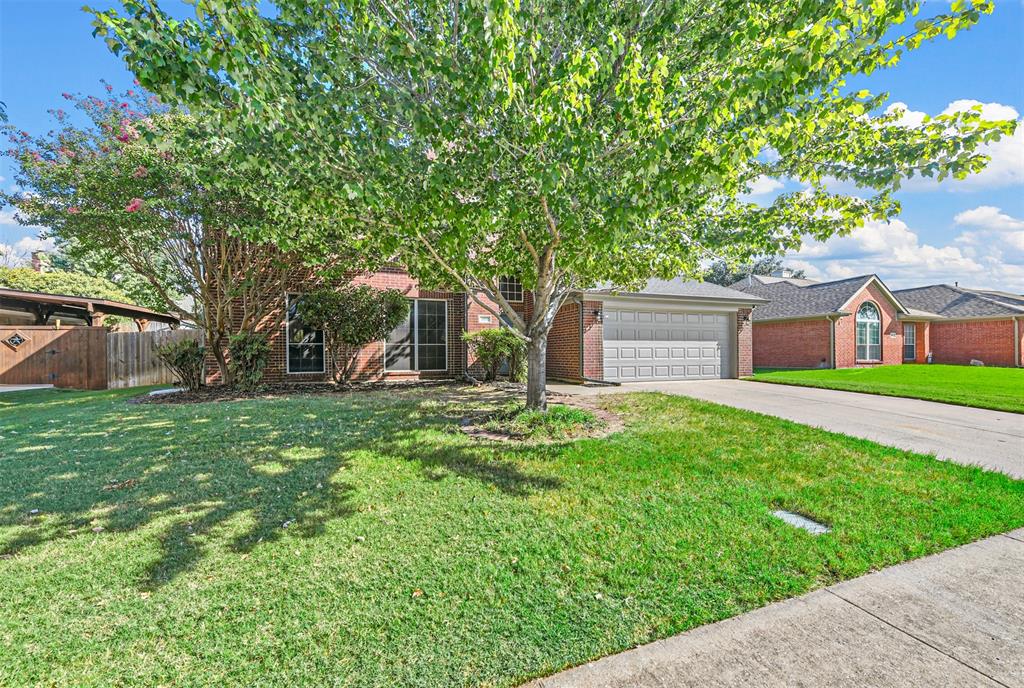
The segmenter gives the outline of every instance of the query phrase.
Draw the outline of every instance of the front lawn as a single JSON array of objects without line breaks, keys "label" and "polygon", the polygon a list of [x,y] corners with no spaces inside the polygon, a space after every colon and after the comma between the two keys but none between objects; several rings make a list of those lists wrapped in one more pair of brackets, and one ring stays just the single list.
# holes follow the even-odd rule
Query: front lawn
[{"label": "front lawn", "polygon": [[[476,441],[456,429],[472,390],[446,401],[438,390],[342,394],[185,405],[129,405],[130,391],[83,393],[52,390],[0,395],[0,685],[377,686],[507,686],[899,562],[1024,525],[1024,482],[759,415],[677,397],[639,394],[604,398],[601,402],[624,418],[625,430],[602,439],[524,446]],[[833,527],[829,535],[814,537],[769,515],[777,507],[799,512]]]},{"label": "front lawn", "polygon": [[753,378],[758,381],[834,389],[922,399],[975,407],[1024,413],[1024,369],[969,366],[905,364],[862,368],[852,368],[833,370],[757,370]]}]

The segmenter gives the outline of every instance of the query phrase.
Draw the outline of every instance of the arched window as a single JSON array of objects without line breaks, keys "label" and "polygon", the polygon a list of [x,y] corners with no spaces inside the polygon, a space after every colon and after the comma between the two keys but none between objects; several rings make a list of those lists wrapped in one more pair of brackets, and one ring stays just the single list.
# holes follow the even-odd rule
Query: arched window
[{"label": "arched window", "polygon": [[860,361],[881,361],[881,322],[879,310],[876,305],[870,302],[865,302],[859,308],[856,315],[856,359]]}]

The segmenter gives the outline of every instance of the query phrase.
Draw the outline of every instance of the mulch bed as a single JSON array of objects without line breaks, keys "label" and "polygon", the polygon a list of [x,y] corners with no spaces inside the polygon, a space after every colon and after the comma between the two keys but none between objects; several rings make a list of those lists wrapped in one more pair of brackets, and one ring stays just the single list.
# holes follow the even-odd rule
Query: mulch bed
[{"label": "mulch bed", "polygon": [[477,440],[535,444],[603,437],[621,430],[624,425],[618,416],[597,405],[594,398],[548,393],[550,403],[582,408],[594,414],[600,423],[589,431],[563,439],[527,439],[514,433],[506,433],[480,427],[493,417],[496,406],[487,403],[499,404],[515,398],[525,397],[525,384],[500,381],[476,384],[452,380],[415,380],[411,381],[378,381],[350,383],[282,383],[262,385],[257,391],[245,392],[221,385],[205,386],[196,391],[183,391],[153,395],[145,394],[127,399],[128,403],[139,404],[176,405],[210,403],[242,400],[273,399],[299,395],[330,395],[366,392],[402,392],[418,390],[436,390],[440,401],[451,402],[457,410],[461,401],[485,404],[469,415],[455,416],[460,431]]},{"label": "mulch bed", "polygon": [[460,428],[463,433],[476,440],[529,444],[549,444],[595,438],[602,438],[620,431],[624,428],[624,423],[619,416],[597,405],[596,400],[592,398],[558,394],[548,392],[548,405],[555,404],[580,408],[592,413],[599,423],[585,432],[565,438],[526,438],[517,433],[499,431],[483,427],[494,414],[484,412],[471,417],[463,417],[460,422]]},{"label": "mulch bed", "polygon": [[228,401],[278,398],[297,395],[322,395],[382,391],[400,391],[430,388],[461,388],[472,389],[474,386],[467,383],[449,380],[427,381],[416,381],[398,382],[390,381],[331,384],[333,383],[287,383],[267,384],[252,392],[245,392],[221,385],[205,386],[196,391],[183,391],[152,396],[147,394],[128,399],[129,403],[146,404],[189,404]]}]

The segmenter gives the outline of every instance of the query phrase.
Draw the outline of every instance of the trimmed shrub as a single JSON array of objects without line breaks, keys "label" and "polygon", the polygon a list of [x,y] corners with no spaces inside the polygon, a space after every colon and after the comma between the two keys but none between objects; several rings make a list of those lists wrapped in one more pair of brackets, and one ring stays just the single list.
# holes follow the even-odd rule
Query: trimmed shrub
[{"label": "trimmed shrub", "polygon": [[485,370],[485,380],[490,381],[495,380],[503,363],[509,363],[509,380],[520,381],[525,371],[527,344],[509,328],[502,327],[463,334],[463,340],[472,348],[473,353]]},{"label": "trimmed shrub", "polygon": [[410,310],[409,302],[400,291],[393,289],[379,290],[366,285],[358,286],[326,287],[303,295],[299,305],[299,312],[303,322],[324,332],[326,346],[332,361],[335,380],[348,380],[354,371],[354,365],[359,351],[369,343],[386,339],[391,332],[409,316]]},{"label": "trimmed shrub", "polygon": [[249,392],[258,389],[262,381],[265,367],[269,356],[270,348],[265,335],[253,332],[242,332],[228,338],[229,367],[231,371],[234,387],[241,391]]},{"label": "trimmed shrub", "polygon": [[190,391],[197,391],[204,382],[205,354],[205,348],[197,340],[184,340],[159,346],[156,350],[158,357],[175,372],[183,386]]}]

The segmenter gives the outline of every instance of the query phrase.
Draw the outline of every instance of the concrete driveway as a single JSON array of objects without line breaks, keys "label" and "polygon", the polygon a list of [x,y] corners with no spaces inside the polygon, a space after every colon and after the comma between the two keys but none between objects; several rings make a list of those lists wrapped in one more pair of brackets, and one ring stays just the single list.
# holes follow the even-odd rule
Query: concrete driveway
[{"label": "concrete driveway", "polygon": [[1024,415],[964,407],[934,402],[832,390],[735,380],[702,381],[623,384],[619,387],[590,387],[556,384],[548,385],[552,392],[587,395],[647,391],[681,395],[762,413],[908,450],[935,455],[939,458],[1000,471],[1018,479],[1024,479]]}]

